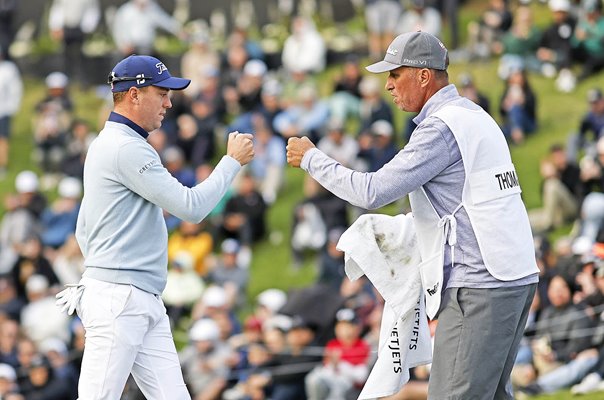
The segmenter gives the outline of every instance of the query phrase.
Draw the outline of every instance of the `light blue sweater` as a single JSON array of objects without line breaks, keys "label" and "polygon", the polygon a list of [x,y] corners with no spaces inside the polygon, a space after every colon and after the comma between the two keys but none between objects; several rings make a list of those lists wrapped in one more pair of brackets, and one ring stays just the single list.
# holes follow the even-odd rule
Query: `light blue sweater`
[{"label": "light blue sweater", "polygon": [[130,284],[154,294],[161,294],[166,284],[167,268],[167,246],[168,234],[162,213],[162,209],[183,220],[199,222],[212,210],[226,192],[241,166],[239,162],[229,156],[224,156],[209,178],[191,189],[183,186],[164,168],[156,151],[145,139],[143,130],[131,123],[112,122],[126,119],[112,112],[110,119],[89,148],[84,169],[84,193],[76,230],[76,237],[85,258],[85,276],[108,282]]}]

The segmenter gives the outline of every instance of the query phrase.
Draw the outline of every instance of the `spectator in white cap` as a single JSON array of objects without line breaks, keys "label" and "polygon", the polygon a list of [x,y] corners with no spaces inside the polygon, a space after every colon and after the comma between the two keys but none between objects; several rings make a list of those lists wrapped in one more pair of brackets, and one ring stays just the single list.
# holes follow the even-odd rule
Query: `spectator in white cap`
[{"label": "spectator in white cap", "polygon": [[0,223],[0,273],[7,272],[14,266],[24,242],[33,235],[39,234],[41,228],[40,221],[40,216],[46,206],[46,199],[38,190],[38,177],[34,172],[27,170],[19,173],[15,180],[15,187],[17,194],[6,196],[4,206],[6,211]]},{"label": "spectator in white cap", "polygon": [[[429,388],[429,399],[457,398],[506,399],[513,398],[510,376],[539,278],[532,233],[518,180],[504,136],[497,124],[482,108],[460,95],[448,76],[448,50],[438,38],[426,32],[408,32],[395,37],[382,60],[365,68],[371,73],[387,73],[385,88],[400,111],[419,113],[414,121],[417,125],[409,142],[392,160],[375,172],[362,173],[346,168],[320,151],[306,138],[290,138],[287,147],[288,164],[302,168],[327,189],[354,205],[369,209],[376,209],[409,195],[416,228],[417,242],[422,259],[422,275],[427,314],[430,319],[438,318]],[[385,394],[382,387],[373,387],[385,396],[396,393],[400,388],[393,387]]]},{"label": "spectator in white cap", "polygon": [[209,273],[207,277],[208,281],[225,289],[229,304],[233,307],[239,307],[243,305],[246,299],[247,287],[249,279],[249,270],[241,266],[239,262],[238,257],[241,246],[237,239],[229,238],[223,241],[221,245],[221,255],[215,266]]},{"label": "spectator in white cap", "polygon": [[200,319],[206,317],[211,317],[215,314],[229,309],[230,306],[228,302],[228,298],[226,290],[222,286],[214,285],[209,285],[204,290],[200,298],[196,303],[191,314],[191,319]]},{"label": "spectator in white cap", "polygon": [[343,165],[349,167],[353,167],[357,165],[358,159],[359,145],[358,141],[353,138],[352,135],[348,134],[343,120],[332,117],[325,127],[325,135],[321,138],[317,144],[318,148],[331,157],[335,159]]},{"label": "spectator in white cap", "polygon": [[263,61],[255,59],[250,59],[244,64],[241,75],[234,86],[227,86],[225,92],[224,97],[228,107],[231,112],[238,110],[238,114],[252,111],[259,107],[261,103],[261,93],[264,80],[267,70],[267,66]]},{"label": "spectator in white cap", "polygon": [[[565,79],[574,79],[574,75],[570,69],[573,62],[572,54],[573,50],[571,40],[577,21],[571,9],[571,0],[550,0],[548,4],[553,18],[552,23],[543,31],[537,52],[537,58],[542,63],[541,72],[547,77],[554,77],[560,72],[557,82],[561,82]],[[570,76],[570,78],[564,78],[564,75]],[[572,90],[574,86],[567,88]]]},{"label": "spectator in white cap", "polygon": [[391,123],[386,120],[377,120],[371,124],[368,133],[362,134],[359,138],[359,145],[360,149],[358,155],[367,165],[367,171],[374,172],[378,170],[393,158],[398,151],[393,136],[393,127]]},{"label": "spectator in white cap", "polygon": [[45,340],[51,338],[58,338],[66,343],[69,339],[69,329],[68,329],[70,318],[56,307],[55,303],[55,299],[49,291],[49,282],[47,278],[41,275],[33,275],[28,278],[26,285],[26,292],[29,303],[23,309],[21,315],[21,325],[24,332],[30,338],[39,346]]},{"label": "spectator in white cap", "polygon": [[12,393],[17,393],[17,378],[15,369],[9,364],[2,363],[0,366],[0,398],[5,399],[9,399],[8,395]]},{"label": "spectator in white cap", "polygon": [[204,282],[194,269],[194,259],[191,253],[185,251],[181,251],[173,256],[168,273],[166,287],[162,295],[170,319],[176,326],[180,320],[180,318],[190,313],[193,305],[202,295],[204,288]]},{"label": "spectator in white cap", "polygon": [[73,104],[68,91],[69,78],[63,72],[52,72],[46,78],[47,96],[36,105],[34,118],[33,119],[34,139],[36,145],[34,155],[36,160],[44,171],[48,173],[55,173],[59,171],[65,155],[64,145],[67,133],[71,125],[73,118]]},{"label": "spectator in white cap", "polygon": [[63,177],[59,183],[58,190],[59,197],[44,211],[41,217],[42,227],[41,239],[43,244],[53,249],[57,249],[63,245],[70,235],[74,235],[81,199],[82,185],[79,179],[72,177]]},{"label": "spectator in white cap", "polygon": [[181,351],[180,358],[187,385],[195,398],[205,398],[209,399],[218,398],[220,394],[226,385],[226,380],[230,371],[229,361],[233,355],[229,346],[220,339],[220,332],[218,324],[211,318],[202,318],[193,324],[189,332],[190,344]]},{"label": "spectator in white cap", "polygon": [[285,292],[280,289],[274,288],[269,288],[259,293],[256,299],[258,306],[256,311],[256,315],[263,321],[269,318],[274,315],[278,314],[279,310],[284,306],[287,300],[287,296]]},{"label": "spectator in white cap", "polygon": [[16,176],[15,183],[15,187],[18,193],[34,193],[38,191],[39,182],[37,175],[32,171],[26,170],[21,172]]},{"label": "spectator in white cap", "polygon": [[62,72],[52,72],[45,78],[45,82],[48,89],[52,91],[61,91],[67,88],[69,82],[69,78]]},{"label": "spectator in white cap", "polygon": [[360,121],[358,134],[367,133],[372,123],[378,120],[385,120],[393,123],[394,119],[391,105],[387,102],[382,95],[383,85],[378,77],[371,75],[365,75],[362,79],[359,86],[359,90],[361,94],[361,100],[359,108],[359,115]]}]

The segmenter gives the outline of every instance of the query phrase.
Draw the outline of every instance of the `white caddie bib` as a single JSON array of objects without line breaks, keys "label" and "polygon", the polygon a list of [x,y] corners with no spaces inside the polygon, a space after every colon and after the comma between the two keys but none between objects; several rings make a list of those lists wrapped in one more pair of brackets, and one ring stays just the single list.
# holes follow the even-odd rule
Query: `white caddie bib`
[{"label": "white caddie bib", "polygon": [[[497,279],[504,281],[516,280],[538,272],[532,234],[526,210],[520,196],[521,188],[504,136],[497,124],[484,110],[472,110],[456,106],[447,106],[432,114],[447,124],[453,133],[460,150],[466,175],[460,206],[464,207],[472,225],[486,269]],[[427,304],[426,312],[430,318],[438,311],[442,281],[445,243],[453,247],[456,243],[455,229],[456,225],[455,215],[439,217],[424,191],[421,187],[409,195],[411,205],[416,225],[422,261],[421,273]]]}]

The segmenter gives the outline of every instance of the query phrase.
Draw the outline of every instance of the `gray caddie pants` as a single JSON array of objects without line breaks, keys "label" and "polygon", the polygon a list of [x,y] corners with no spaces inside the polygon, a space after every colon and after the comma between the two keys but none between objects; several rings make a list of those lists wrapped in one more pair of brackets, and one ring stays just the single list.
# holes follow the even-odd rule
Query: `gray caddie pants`
[{"label": "gray caddie pants", "polygon": [[435,338],[434,354],[429,385],[428,400],[510,400],[514,398],[509,377],[515,360],[519,344],[524,331],[530,305],[533,299],[537,284],[523,286],[488,289],[455,288],[446,289],[443,295]]}]

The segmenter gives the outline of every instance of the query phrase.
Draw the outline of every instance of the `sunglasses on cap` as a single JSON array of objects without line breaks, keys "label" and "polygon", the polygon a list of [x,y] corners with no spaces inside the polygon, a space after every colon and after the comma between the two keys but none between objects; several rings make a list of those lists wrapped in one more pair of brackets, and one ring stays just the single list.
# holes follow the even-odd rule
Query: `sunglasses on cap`
[{"label": "sunglasses on cap", "polygon": [[125,76],[123,77],[119,77],[115,76],[113,72],[108,75],[107,82],[108,84],[113,85],[114,83],[132,81],[138,81],[136,82],[140,84],[141,84],[145,82],[145,80],[153,80],[153,77],[150,77],[143,75],[138,76],[134,77]]}]

